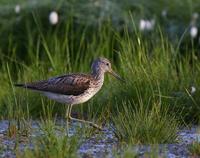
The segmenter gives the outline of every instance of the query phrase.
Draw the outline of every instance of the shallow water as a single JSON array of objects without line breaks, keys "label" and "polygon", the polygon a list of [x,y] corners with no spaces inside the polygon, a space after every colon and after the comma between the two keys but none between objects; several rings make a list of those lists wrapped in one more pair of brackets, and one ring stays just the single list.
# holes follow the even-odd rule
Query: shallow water
[{"label": "shallow water", "polygon": [[[123,151],[114,133],[114,128],[111,126],[105,127],[103,131],[96,131],[91,137],[84,139],[81,145],[78,150],[78,154],[82,157],[96,157],[100,158],[107,157],[111,157],[109,158],[115,157],[112,151],[114,151],[120,155],[123,155]],[[188,144],[190,144],[196,140],[200,141],[199,127],[193,127],[189,129],[183,129],[178,132],[178,143],[174,144],[160,144],[157,149],[160,156],[165,156],[170,158],[179,157],[189,157]],[[0,157],[8,157],[13,158],[15,157],[14,150],[16,143],[16,137],[8,137],[8,133],[9,121],[7,120],[2,120],[0,123]],[[38,121],[32,121],[30,124],[31,128],[31,132],[30,132],[28,137],[22,135],[19,141],[19,149],[23,151],[23,150],[28,144],[29,148],[33,148],[32,141],[39,135],[43,134],[39,126],[40,122]],[[141,145],[139,146],[138,145],[131,147],[132,151],[137,153],[139,157],[142,157],[149,152],[155,149],[153,146],[145,145]],[[80,124],[73,122],[70,126],[69,132],[69,136],[73,136],[76,131],[75,127],[80,126]],[[61,127],[65,126],[65,121],[61,120],[56,121],[56,125]],[[59,129],[57,133],[59,137]]]}]

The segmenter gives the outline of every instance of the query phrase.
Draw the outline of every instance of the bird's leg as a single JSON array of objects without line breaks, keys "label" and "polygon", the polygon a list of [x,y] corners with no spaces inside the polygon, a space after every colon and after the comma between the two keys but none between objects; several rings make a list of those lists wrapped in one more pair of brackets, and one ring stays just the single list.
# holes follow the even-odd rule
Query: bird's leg
[{"label": "bird's leg", "polygon": [[79,119],[71,117],[71,115],[72,105],[70,105],[69,115],[68,115],[70,120],[78,121],[79,122],[86,123],[90,125],[95,128],[100,129],[98,130],[103,130],[101,127],[94,123],[89,121]]},{"label": "bird's leg", "polygon": [[69,123],[70,117],[69,119],[70,106],[72,105],[67,105],[66,117],[67,123],[66,121],[67,134],[68,136],[69,134]]},{"label": "bird's leg", "polygon": [[69,120],[69,114],[71,106],[72,105],[67,105],[66,118],[68,122]]}]

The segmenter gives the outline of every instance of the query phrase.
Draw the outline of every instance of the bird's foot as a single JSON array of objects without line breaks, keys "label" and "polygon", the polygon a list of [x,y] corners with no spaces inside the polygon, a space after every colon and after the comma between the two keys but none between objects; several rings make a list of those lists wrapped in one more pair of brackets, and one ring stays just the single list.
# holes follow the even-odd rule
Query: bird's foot
[{"label": "bird's foot", "polygon": [[99,130],[103,130],[103,128],[96,124],[92,122],[88,121],[75,118],[74,118],[70,116],[69,115],[69,120],[77,121],[82,123],[86,123],[95,128]]},{"label": "bird's foot", "polygon": [[90,124],[89,122],[89,125],[97,129],[102,131],[104,129],[102,127],[96,124],[91,122]]}]

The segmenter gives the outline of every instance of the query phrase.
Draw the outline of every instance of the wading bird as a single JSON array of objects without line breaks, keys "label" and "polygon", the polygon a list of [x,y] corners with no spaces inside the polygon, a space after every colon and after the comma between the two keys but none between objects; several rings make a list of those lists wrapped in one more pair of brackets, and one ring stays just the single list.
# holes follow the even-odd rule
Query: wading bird
[{"label": "wading bird", "polygon": [[98,129],[102,129],[101,127],[94,123],[89,121],[82,120],[75,118],[71,117],[71,112],[73,105],[84,103],[94,96],[101,88],[103,84],[104,80],[104,74],[107,72],[111,74],[118,79],[122,81],[124,80],[117,74],[112,70],[110,61],[108,59],[104,58],[99,58],[95,60],[94,60],[91,67],[92,71],[91,74],[76,73],[72,74],[68,74],[57,77],[54,77],[47,80],[35,81],[35,82],[20,84],[15,84],[15,86],[21,87],[33,90],[40,92],[49,98],[61,103],[63,103],[68,105],[66,116],[68,120],[72,120],[87,123],[92,126]]}]

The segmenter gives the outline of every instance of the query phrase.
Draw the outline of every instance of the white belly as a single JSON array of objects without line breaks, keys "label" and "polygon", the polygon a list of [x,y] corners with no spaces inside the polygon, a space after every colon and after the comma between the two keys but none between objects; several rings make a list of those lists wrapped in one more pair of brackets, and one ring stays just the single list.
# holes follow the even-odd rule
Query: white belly
[{"label": "white belly", "polygon": [[49,98],[61,103],[70,104],[74,105],[75,104],[79,104],[83,103],[87,101],[95,95],[101,88],[100,86],[98,89],[89,89],[82,94],[78,95],[79,96],[70,95],[66,95],[60,94],[49,92],[43,92],[43,94]]}]

